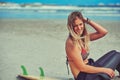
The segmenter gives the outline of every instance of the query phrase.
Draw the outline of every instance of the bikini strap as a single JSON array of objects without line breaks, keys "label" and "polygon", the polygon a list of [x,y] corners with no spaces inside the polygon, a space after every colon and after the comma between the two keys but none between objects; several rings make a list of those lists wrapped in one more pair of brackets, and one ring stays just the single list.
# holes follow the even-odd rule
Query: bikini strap
[{"label": "bikini strap", "polygon": [[69,69],[68,60],[69,62],[67,55],[66,58],[66,63],[68,74],[69,75],[70,74]]}]

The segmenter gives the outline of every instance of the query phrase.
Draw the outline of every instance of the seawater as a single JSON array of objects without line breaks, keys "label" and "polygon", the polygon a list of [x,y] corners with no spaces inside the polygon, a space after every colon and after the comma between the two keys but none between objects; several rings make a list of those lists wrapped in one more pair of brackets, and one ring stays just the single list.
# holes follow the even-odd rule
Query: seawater
[{"label": "seawater", "polygon": [[68,10],[66,9],[31,9],[33,8],[29,9],[14,9],[4,8],[0,8],[0,19],[67,19],[68,15],[73,11],[77,10],[81,11],[85,17],[87,17],[97,20],[120,20],[120,7],[103,7],[105,8],[97,7],[91,7],[93,8],[85,7],[86,8],[82,7],[81,10],[79,9]]}]

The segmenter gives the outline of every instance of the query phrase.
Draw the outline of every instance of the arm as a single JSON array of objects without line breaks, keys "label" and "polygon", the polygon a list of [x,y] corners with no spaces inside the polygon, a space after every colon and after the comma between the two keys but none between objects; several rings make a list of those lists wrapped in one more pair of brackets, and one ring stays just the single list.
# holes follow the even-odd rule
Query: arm
[{"label": "arm", "polygon": [[108,31],[100,25],[93,21],[88,19],[89,18],[83,20],[97,31],[96,32],[90,33],[90,40],[92,41],[100,38],[104,36],[108,33]]},{"label": "arm", "polygon": [[105,73],[112,77],[113,77],[114,73],[114,71],[112,69],[100,67],[96,67],[88,65],[85,64],[82,58],[82,56],[80,56],[80,49],[76,46],[71,43],[70,43],[68,44],[67,45],[66,50],[68,57],[70,57],[73,61],[75,65],[77,68],[78,69],[82,72],[91,73]]}]

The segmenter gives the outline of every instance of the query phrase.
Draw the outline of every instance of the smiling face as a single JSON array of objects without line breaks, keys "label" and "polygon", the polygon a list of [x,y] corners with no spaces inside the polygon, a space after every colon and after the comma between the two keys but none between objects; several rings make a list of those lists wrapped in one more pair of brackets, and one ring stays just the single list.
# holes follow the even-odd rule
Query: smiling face
[{"label": "smiling face", "polygon": [[67,28],[68,26],[69,33],[74,39],[78,39],[77,38],[85,36],[87,33],[85,26],[84,19],[84,18],[81,13],[82,12],[76,11],[72,12],[68,17]]},{"label": "smiling face", "polygon": [[89,47],[88,44],[89,40],[89,36],[87,30],[85,26],[84,18],[82,14],[80,13],[82,12],[76,11],[73,12],[68,16],[67,27],[69,31],[69,35],[68,38],[72,38],[71,39],[76,46],[76,43],[79,48],[84,47],[85,47],[86,50],[89,51]]},{"label": "smiling face", "polygon": [[82,35],[84,28],[84,24],[82,20],[77,17],[76,18],[74,22],[73,27],[74,32],[78,35]]}]

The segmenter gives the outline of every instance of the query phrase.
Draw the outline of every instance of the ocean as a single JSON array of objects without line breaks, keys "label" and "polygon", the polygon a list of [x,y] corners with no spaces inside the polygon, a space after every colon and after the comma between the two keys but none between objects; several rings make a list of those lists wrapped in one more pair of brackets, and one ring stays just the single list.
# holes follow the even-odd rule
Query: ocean
[{"label": "ocean", "polygon": [[53,6],[47,5],[49,6],[33,7],[0,7],[0,19],[67,19],[67,16],[73,11],[81,11],[85,17],[87,17],[91,18],[95,20],[120,20],[120,7],[94,7],[96,6],[92,7],[86,7],[70,6]]}]

